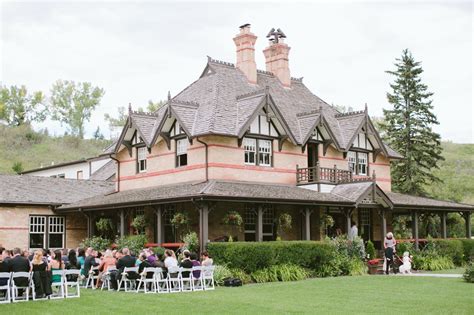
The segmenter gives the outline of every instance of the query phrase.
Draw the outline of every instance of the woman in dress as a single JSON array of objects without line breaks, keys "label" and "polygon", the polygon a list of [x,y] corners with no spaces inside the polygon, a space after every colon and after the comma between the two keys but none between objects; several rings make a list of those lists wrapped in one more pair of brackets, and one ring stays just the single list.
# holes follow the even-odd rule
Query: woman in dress
[{"label": "woman in dress", "polygon": [[33,279],[35,286],[36,298],[42,298],[46,296],[51,294],[51,289],[50,280],[48,275],[46,271],[48,270],[48,265],[45,260],[43,254],[43,250],[37,250],[34,254],[31,264],[31,268],[30,271],[33,272]]},{"label": "woman in dress", "polygon": [[[59,270],[63,270],[65,266],[62,260],[62,254],[60,250],[56,250],[53,254],[53,258],[49,264],[49,269],[51,272]],[[62,282],[61,281],[61,277],[63,277],[59,274],[55,274],[57,275],[52,275],[51,279],[52,283]]]}]

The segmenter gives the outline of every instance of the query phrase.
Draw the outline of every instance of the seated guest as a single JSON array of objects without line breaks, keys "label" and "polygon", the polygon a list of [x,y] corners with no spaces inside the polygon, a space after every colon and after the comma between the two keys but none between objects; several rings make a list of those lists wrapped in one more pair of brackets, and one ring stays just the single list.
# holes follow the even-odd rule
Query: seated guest
[{"label": "seated guest", "polygon": [[[141,253],[139,256],[139,259],[141,262],[139,266],[139,275],[140,273],[141,275],[145,268],[149,268],[154,266],[150,263],[148,261],[145,253]],[[153,277],[153,273],[148,273],[146,276],[146,278],[151,278]]]},{"label": "seated guest", "polygon": [[[166,250],[165,251],[165,257],[164,264],[167,272],[169,268],[176,267],[178,266],[178,262],[173,251],[168,249]],[[171,273],[170,276],[174,278],[177,277],[178,273]]]},{"label": "seated guest", "polygon": [[[123,255],[117,262],[116,266],[118,270],[116,272],[112,272],[111,274],[111,278],[112,288],[115,290],[119,289],[118,288],[118,281],[120,281],[123,272],[125,267],[131,268],[130,267],[135,267],[135,260],[134,258],[130,256],[130,252],[128,248],[123,248],[122,251],[122,255]],[[137,275],[129,275],[129,278],[136,278],[139,276]]]},{"label": "seated guest", "polygon": [[209,257],[209,255],[207,251],[205,251],[200,255],[202,256],[201,263],[202,266],[212,266],[213,264],[213,259]]},{"label": "seated guest", "polygon": [[90,271],[92,267],[98,266],[99,264],[96,260],[95,254],[94,250],[90,249],[90,251],[88,248],[88,251],[89,255],[85,258],[84,265],[84,273],[86,277],[89,275],[89,271]]},{"label": "seated guest", "polygon": [[37,250],[34,254],[31,264],[31,270],[33,273],[33,280],[35,287],[36,298],[43,298],[46,296],[51,295],[52,291],[51,286],[51,278],[49,273],[47,272],[48,268],[48,264],[44,261],[43,256],[43,250]]},{"label": "seated guest", "polygon": [[[107,249],[103,256],[99,265],[99,270],[100,274],[99,275],[99,279],[103,279],[103,275],[104,275],[108,272],[111,267],[115,268],[116,266],[116,260],[113,256],[112,250],[108,249]],[[97,288],[99,288],[101,284],[100,283],[101,280],[97,282]]]},{"label": "seated guest", "polygon": [[[51,272],[59,270],[63,270],[65,266],[63,261],[62,260],[62,253],[59,249],[54,252],[54,256],[53,258],[49,264],[49,268],[48,268]],[[55,274],[57,275],[52,275],[51,280],[54,283],[61,282],[63,277],[59,274]]]},{"label": "seated guest", "polygon": [[[201,266],[201,264],[197,258],[197,254],[193,252],[194,253],[191,253],[190,257],[192,264],[193,267],[197,267]],[[195,278],[199,278],[200,276],[200,272],[198,269],[197,271],[193,271],[193,277]]]},{"label": "seated guest", "polygon": [[[184,257],[180,264],[180,267],[188,269],[191,269],[193,266],[193,264],[190,258],[190,251],[188,250],[184,250],[183,253]],[[185,278],[189,277],[190,273],[191,272],[185,271],[183,273],[182,271],[182,276]]]},{"label": "seated guest", "polygon": [[[13,258],[12,258],[8,261],[9,271],[10,272],[30,272],[30,264],[27,258],[21,256],[22,252],[19,248],[14,248],[13,251]],[[28,286],[28,278],[22,278],[16,278],[14,283],[18,286],[22,286],[24,287]],[[19,295],[23,295],[23,290],[19,288]]]},{"label": "seated guest", "polygon": [[[81,266],[78,260],[76,255],[76,251],[73,249],[71,249],[68,254],[67,261],[65,264],[67,270],[68,269],[81,269]],[[62,259],[63,261],[64,263],[64,259]]]},{"label": "seated guest", "polygon": [[165,268],[165,265],[163,259],[163,253],[162,255],[161,253],[156,255],[156,260],[154,266],[158,268]]},{"label": "seated guest", "polygon": [[[3,248],[1,248],[0,257],[0,272],[9,272],[9,269],[8,260],[5,259],[8,257],[9,257],[9,255],[8,251]],[[0,280],[0,286],[3,286],[7,284],[7,279],[3,278],[1,279]],[[0,294],[3,296],[6,292],[6,290],[0,290]]]},{"label": "seated guest", "polygon": [[151,248],[150,248],[146,250],[145,249],[146,258],[147,256],[147,261],[153,266],[157,265],[156,264],[157,257],[156,256]]},{"label": "seated guest", "polygon": [[84,271],[85,255],[85,250],[83,248],[79,248],[78,251],[78,256],[77,261],[78,259],[78,264],[80,265],[81,275],[85,275]]},{"label": "seated guest", "polygon": [[62,249],[62,260],[65,266],[66,264],[67,266],[68,260],[68,249]]}]

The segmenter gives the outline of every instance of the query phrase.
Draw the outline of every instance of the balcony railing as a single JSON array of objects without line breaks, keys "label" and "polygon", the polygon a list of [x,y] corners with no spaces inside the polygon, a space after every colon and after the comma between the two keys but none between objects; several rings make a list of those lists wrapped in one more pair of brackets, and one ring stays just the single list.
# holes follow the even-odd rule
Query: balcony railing
[{"label": "balcony railing", "polygon": [[375,181],[375,172],[372,177],[366,176],[354,175],[351,171],[339,169],[335,164],[334,168],[320,167],[318,162],[317,165],[313,167],[301,168],[297,166],[297,170],[296,174],[297,184],[336,184],[345,183],[356,182]]}]

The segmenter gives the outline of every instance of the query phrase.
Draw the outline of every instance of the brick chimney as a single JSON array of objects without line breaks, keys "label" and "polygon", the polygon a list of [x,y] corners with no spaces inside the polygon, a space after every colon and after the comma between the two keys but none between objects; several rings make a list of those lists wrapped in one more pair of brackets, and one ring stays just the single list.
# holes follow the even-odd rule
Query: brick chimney
[{"label": "brick chimney", "polygon": [[276,32],[274,28],[268,33],[267,38],[269,38],[269,46],[263,51],[266,61],[266,70],[273,73],[280,81],[284,87],[290,87],[291,83],[291,79],[289,67],[289,54],[290,48],[284,41],[286,37],[284,33],[279,29]]},{"label": "brick chimney", "polygon": [[249,83],[256,84],[257,82],[257,71],[255,59],[255,50],[254,46],[257,38],[250,30],[250,24],[245,24],[240,27],[240,32],[233,39],[236,46],[237,59],[236,63],[236,67],[242,71],[248,79]]}]

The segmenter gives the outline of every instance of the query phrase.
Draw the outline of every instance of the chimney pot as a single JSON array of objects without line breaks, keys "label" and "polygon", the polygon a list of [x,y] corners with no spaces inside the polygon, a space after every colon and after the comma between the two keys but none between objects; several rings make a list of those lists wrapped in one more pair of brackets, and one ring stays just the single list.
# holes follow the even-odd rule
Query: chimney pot
[{"label": "chimney pot", "polygon": [[291,78],[289,66],[289,54],[290,48],[285,42],[286,35],[279,29],[275,32],[273,28],[267,36],[269,39],[269,46],[263,51],[266,61],[266,70],[272,73],[279,79],[283,86],[287,87],[291,87]]},{"label": "chimney pot", "polygon": [[244,73],[249,83],[256,84],[257,82],[257,71],[255,59],[255,50],[254,46],[257,38],[250,30],[250,24],[245,24],[240,27],[240,32],[233,39],[236,46],[236,52],[237,58],[236,63],[236,67]]}]

